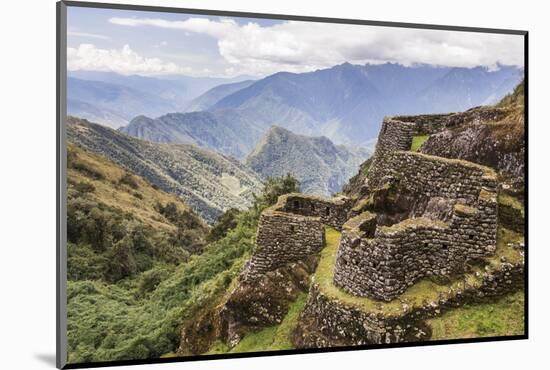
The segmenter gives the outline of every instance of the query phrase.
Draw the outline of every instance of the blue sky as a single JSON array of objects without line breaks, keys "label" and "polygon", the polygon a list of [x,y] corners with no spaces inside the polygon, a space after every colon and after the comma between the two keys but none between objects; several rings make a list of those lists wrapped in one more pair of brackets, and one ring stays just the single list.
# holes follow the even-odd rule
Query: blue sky
[{"label": "blue sky", "polygon": [[281,21],[232,17],[219,17],[151,12],[68,7],[68,70],[112,71],[123,74],[156,75],[180,74],[194,76],[231,77],[242,75],[260,77],[280,71],[304,72],[348,62],[356,64],[394,62],[405,65],[426,64],[467,67],[482,66],[495,69],[500,64],[523,66],[523,40],[522,36],[470,33],[464,32],[404,29],[388,27]]}]

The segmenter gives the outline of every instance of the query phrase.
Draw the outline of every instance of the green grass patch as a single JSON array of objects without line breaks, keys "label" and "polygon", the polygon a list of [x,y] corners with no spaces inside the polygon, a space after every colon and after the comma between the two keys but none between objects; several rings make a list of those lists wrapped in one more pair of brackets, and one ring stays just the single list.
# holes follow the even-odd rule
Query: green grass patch
[{"label": "green grass patch", "polygon": [[234,348],[230,348],[221,341],[216,341],[206,354],[236,353],[285,350],[294,348],[290,340],[290,336],[297,324],[299,316],[305,305],[307,297],[307,293],[301,293],[295,301],[291,305],[287,314],[280,325],[265,328],[253,333],[246,335]]},{"label": "green grass patch", "polygon": [[[334,270],[340,237],[340,232],[333,228],[326,226],[325,233],[326,247],[323,249],[318,267],[314,275],[314,279],[323,293],[332,298],[359,309],[387,316],[397,316],[403,312],[403,303],[407,304],[410,308],[422,306],[429,302],[436,301],[443,297],[448,297],[463,289],[465,284],[472,286],[478,286],[483,278],[474,273],[484,271],[481,266],[475,268],[473,272],[464,275],[446,284],[440,284],[428,279],[422,279],[409,288],[397,299],[387,302],[380,301],[365,297],[359,297],[348,293],[336,286],[333,281]],[[498,267],[501,255],[505,257],[509,263],[519,262],[523,258],[518,250],[507,244],[523,240],[521,235],[500,227],[497,237],[497,248],[494,256],[486,258],[485,262],[492,268]]]},{"label": "green grass patch", "polygon": [[432,340],[501,336],[520,335],[524,334],[524,291],[517,292],[500,298],[492,302],[461,307],[445,313],[441,316],[433,319],[427,320],[432,329]]},{"label": "green grass patch", "polygon": [[521,210],[522,214],[524,211],[524,203],[519,200],[518,199],[506,194],[501,193],[498,197],[498,201],[499,205],[511,207],[516,209]]},{"label": "green grass patch", "polygon": [[362,199],[355,205],[354,206],[352,210],[355,212],[361,212],[366,210],[374,205],[374,202],[373,195],[369,195],[371,196]]},{"label": "green grass patch", "polygon": [[424,143],[429,137],[429,135],[416,135],[418,136],[413,136],[412,142],[410,150],[414,152],[417,152]]}]

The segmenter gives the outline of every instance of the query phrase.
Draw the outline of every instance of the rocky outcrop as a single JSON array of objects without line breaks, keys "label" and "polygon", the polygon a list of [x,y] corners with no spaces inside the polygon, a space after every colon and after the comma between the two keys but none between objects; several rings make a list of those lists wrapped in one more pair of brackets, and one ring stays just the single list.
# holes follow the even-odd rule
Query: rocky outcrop
[{"label": "rocky outcrop", "polygon": [[457,158],[485,165],[495,169],[506,176],[522,181],[525,172],[524,163],[525,152],[524,145],[525,140],[523,126],[508,122],[497,124],[480,123],[454,129],[448,129],[430,136],[421,149],[422,153],[451,158]]},{"label": "rocky outcrop", "polygon": [[290,304],[295,301],[299,293],[308,291],[310,274],[314,272],[318,261],[318,256],[311,255],[303,258],[297,262],[290,263],[257,276],[253,281],[245,279],[241,280],[219,312],[221,339],[231,347],[235,346],[246,334],[262,328],[279,324],[287,314]]}]

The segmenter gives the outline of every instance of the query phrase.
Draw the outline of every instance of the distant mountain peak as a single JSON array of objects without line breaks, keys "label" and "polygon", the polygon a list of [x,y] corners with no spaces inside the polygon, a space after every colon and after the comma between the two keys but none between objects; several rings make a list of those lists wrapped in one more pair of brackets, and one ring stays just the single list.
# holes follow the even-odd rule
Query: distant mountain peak
[{"label": "distant mountain peak", "polygon": [[296,134],[289,130],[278,126],[271,126],[252,152],[247,158],[246,163],[258,173],[264,177],[273,177],[282,176],[289,173],[296,177],[301,182],[301,190],[308,193],[327,195],[340,191],[342,187],[355,172],[360,163],[370,155],[369,150],[357,148],[353,149],[345,146],[336,146],[325,136],[312,137]]}]

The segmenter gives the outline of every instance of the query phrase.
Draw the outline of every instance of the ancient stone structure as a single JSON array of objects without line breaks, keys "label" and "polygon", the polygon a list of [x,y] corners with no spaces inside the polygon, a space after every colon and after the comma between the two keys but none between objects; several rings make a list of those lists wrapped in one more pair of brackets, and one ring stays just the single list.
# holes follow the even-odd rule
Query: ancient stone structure
[{"label": "ancient stone structure", "polygon": [[290,303],[296,299],[298,293],[309,289],[309,275],[315,271],[319,258],[318,254],[324,246],[325,224],[339,229],[346,220],[351,203],[347,197],[329,199],[303,194],[287,194],[279,198],[277,203],[263,212],[259,221],[255,247],[251,257],[241,272],[238,285],[232,292],[219,313],[221,338],[229,345],[234,347],[247,332],[263,327],[279,324],[286,314]]},{"label": "ancient stone structure", "polygon": [[[333,285],[348,293],[349,300],[340,293],[336,295],[314,281],[298,327],[294,332],[293,341],[298,347],[324,347],[328,346],[393,343],[428,339],[431,334],[425,320],[440,314],[447,309],[513,291],[523,286],[523,261],[510,263],[503,259],[490,269],[476,275],[475,284],[452,288],[437,299],[410,307],[403,300],[401,309],[385,312],[384,305],[393,304],[412,286],[425,277],[451,280],[470,272],[471,265],[493,257],[496,247],[498,208],[498,190],[497,175],[493,169],[470,162],[428,155],[410,151],[414,135],[431,135],[450,127],[454,127],[480,119],[498,121],[503,114],[500,109],[469,110],[461,114],[432,115],[386,118],[382,126],[376,149],[361,196],[350,210],[347,221],[343,225],[334,270]],[[355,297],[371,301],[365,306],[358,303]]]},{"label": "ancient stone structure", "polygon": [[307,257],[318,253],[324,246],[324,225],[330,225],[339,229],[346,220],[350,205],[349,199],[342,197],[330,199],[309,195],[296,193],[281,196],[276,204],[263,212],[259,221],[255,248],[251,258],[243,270],[242,279],[247,281],[256,279],[268,272],[292,262],[297,262]]},{"label": "ancient stone structure", "polygon": [[[309,291],[308,300],[292,338],[297,347],[321,347],[342,345],[393,343],[428,339],[431,334],[425,320],[453,307],[515,290],[523,285],[523,261],[516,260],[512,263],[494,256],[497,245],[497,227],[499,219],[519,230],[523,223],[512,221],[518,212],[511,201],[503,216],[499,214],[497,173],[491,168],[463,160],[446,158],[410,151],[413,138],[418,135],[433,135],[443,130],[480,120],[497,122],[506,112],[501,108],[472,109],[463,113],[396,117],[384,119],[373,159],[358,199],[343,197],[328,199],[302,194],[290,194],[280,197],[277,203],[263,212],[259,220],[255,249],[239,278],[239,283],[220,312],[222,337],[231,346],[237,343],[247,331],[280,323],[299,291]],[[467,273],[476,283],[446,288],[446,294],[427,302],[416,302],[412,308],[401,299],[410,287],[427,278],[443,281],[460,281]],[[309,286],[308,276],[317,268],[320,253],[325,246],[325,229],[329,226],[341,231],[337,253],[331,257],[332,274],[321,284],[315,281]],[[385,312],[382,306],[397,303],[403,307]],[[472,273],[472,265],[487,267],[491,268]],[[369,301],[367,305],[357,304],[357,300]]]},{"label": "ancient stone structure", "polygon": [[385,314],[375,311],[369,311],[351,304],[343,302],[326,294],[315,283],[311,288],[305,308],[301,316],[299,325],[293,336],[293,341],[299,348],[320,348],[338,345],[344,346],[370,344],[383,344],[418,341],[429,339],[430,335],[430,328],[426,325],[425,320],[437,316],[450,309],[469,303],[482,302],[486,299],[516,291],[524,286],[524,262],[513,263],[503,262],[493,271],[483,273],[480,284],[470,286],[466,285],[448,295],[418,307],[409,307],[404,303],[401,312],[396,314]]},{"label": "ancient stone structure", "polygon": [[[387,221],[388,217],[372,215],[368,212],[348,221],[344,226],[336,266],[334,280],[337,285],[354,294],[385,300],[393,299],[421,278],[433,275],[449,275],[461,273],[468,262],[493,253],[495,249],[497,218],[496,174],[488,168],[462,161],[429,156],[418,153],[398,151],[385,154],[383,163],[378,164],[377,178],[369,178],[369,186],[379,186],[383,182],[398,189],[400,196],[408,192],[410,201],[392,201],[388,208],[403,208],[397,223],[385,226],[372,227],[373,219]],[[369,225],[366,232],[361,230],[363,222],[356,219],[364,219]]]}]

